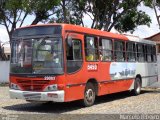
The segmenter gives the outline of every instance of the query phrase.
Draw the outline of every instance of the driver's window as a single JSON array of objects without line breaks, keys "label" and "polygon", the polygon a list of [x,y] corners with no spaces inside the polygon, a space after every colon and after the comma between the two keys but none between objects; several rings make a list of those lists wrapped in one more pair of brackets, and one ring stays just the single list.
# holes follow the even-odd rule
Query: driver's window
[{"label": "driver's window", "polygon": [[68,41],[67,39],[66,46],[66,50],[67,66],[67,72],[70,73],[74,72],[80,69],[82,65],[82,44],[80,40],[74,39],[69,39]]}]

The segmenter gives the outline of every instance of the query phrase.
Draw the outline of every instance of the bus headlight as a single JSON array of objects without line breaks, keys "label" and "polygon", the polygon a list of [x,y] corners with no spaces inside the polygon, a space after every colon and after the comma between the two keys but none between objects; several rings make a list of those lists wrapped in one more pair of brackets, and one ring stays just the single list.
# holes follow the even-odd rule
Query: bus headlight
[{"label": "bus headlight", "polygon": [[50,85],[45,88],[44,91],[56,91],[57,89],[57,84],[52,84],[54,85]]},{"label": "bus headlight", "polygon": [[11,89],[20,90],[20,88],[17,84],[13,83],[10,83],[10,87]]}]

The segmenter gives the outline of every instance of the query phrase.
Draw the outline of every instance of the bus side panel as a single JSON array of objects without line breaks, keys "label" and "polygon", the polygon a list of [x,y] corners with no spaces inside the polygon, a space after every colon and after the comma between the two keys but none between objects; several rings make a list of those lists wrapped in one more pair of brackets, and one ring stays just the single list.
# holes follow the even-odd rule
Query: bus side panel
[{"label": "bus side panel", "polygon": [[136,75],[138,75],[139,74],[142,78],[142,87],[144,87],[152,85],[153,83],[157,82],[157,74],[158,76],[157,67],[157,63],[136,63]]},{"label": "bus side panel", "polygon": [[75,86],[71,86],[66,88],[65,91],[65,102],[67,102],[77,100],[83,99],[85,86],[79,85]]},{"label": "bus side panel", "polygon": [[79,71],[71,74],[67,74],[66,77],[66,82],[65,97],[65,102],[70,101],[82,99],[84,95],[83,96],[84,92],[85,86],[84,84],[85,84],[83,81],[84,77],[83,73],[84,74],[82,69],[84,68],[82,67],[83,68]]},{"label": "bus side panel", "polygon": [[133,83],[133,79],[130,79],[126,80],[118,80],[110,82],[102,83],[98,86],[100,86],[99,89],[100,87],[99,92],[99,97],[101,95],[105,95],[107,92],[109,94],[119,92],[125,91],[129,90],[131,86]]},{"label": "bus side panel", "polygon": [[[99,95],[104,95],[106,94],[118,92],[125,91],[129,90],[133,83],[133,79],[130,78],[126,79],[128,77],[124,76],[123,76],[119,79],[115,79],[111,77],[111,62],[100,62],[98,63],[94,63],[98,65],[97,66],[98,70],[94,72],[92,71],[88,71],[88,70],[84,73],[86,73],[85,76],[87,76],[88,79],[91,75],[91,77],[96,79],[98,83],[98,95],[101,96]],[[125,64],[121,67],[119,68],[119,64],[123,64],[117,62],[117,67],[118,72],[121,68],[123,72],[123,69],[125,69],[124,66],[128,65],[126,64]],[[87,66],[87,64],[94,64],[92,63],[86,63],[85,66]],[[112,66],[113,69],[117,68],[115,67],[114,67]]]},{"label": "bus side panel", "polygon": [[[98,95],[104,95],[109,93],[113,93],[123,91],[125,91],[129,89],[131,85],[133,80],[121,80],[111,81],[111,78],[109,73],[110,71],[110,62],[102,62],[104,63],[96,62],[84,62],[83,66],[81,70],[75,73],[66,75],[66,79],[67,85],[65,92],[65,94],[66,92],[65,101],[71,101],[81,99],[85,98],[84,97],[85,86],[87,82],[87,81],[93,79],[97,81],[98,85]],[[92,65],[97,65],[97,70],[87,69],[90,67],[87,67]]]},{"label": "bus side panel", "polygon": [[[100,86],[99,95],[103,95],[108,93],[112,93],[124,91],[130,90],[131,86],[133,86],[134,80],[133,80],[135,73],[135,69],[136,65],[133,63],[129,64],[131,63],[123,62],[101,62],[100,67],[99,65],[100,73],[103,73],[99,76],[100,80]],[[104,81],[106,82],[103,82]]]},{"label": "bus side panel", "polygon": [[[83,99],[85,86],[85,82],[83,82],[83,80],[84,78],[85,80],[84,75],[83,69],[85,68],[84,65],[84,60],[81,67],[79,70],[78,70],[70,73],[66,73],[65,77],[66,81],[65,94],[65,102],[72,101],[76,100]],[[69,38],[72,38],[72,40],[77,40],[81,41],[82,45],[82,55],[84,55],[83,51],[84,49],[84,40],[83,42],[84,36],[81,34],[76,33],[68,32],[70,33],[65,33],[64,37],[65,36]],[[64,46],[65,52],[67,48],[66,47],[66,41],[64,41]],[[67,59],[65,56],[65,62]],[[66,57],[66,53],[64,54]],[[67,68],[66,71],[67,72]]]},{"label": "bus side panel", "polygon": [[112,83],[114,84],[110,85],[112,84],[108,85],[109,91],[109,93],[113,93],[125,91],[129,90],[129,89],[133,82],[133,79],[129,79],[125,80],[118,80]]},{"label": "bus side panel", "polygon": [[[79,69],[79,71],[72,74],[67,74],[66,77],[66,87],[65,91],[66,95],[65,97],[65,101],[70,101],[82,99],[84,98],[84,93],[86,85],[86,84],[88,81],[89,80],[93,78],[97,80],[98,78],[99,72],[97,71],[88,71],[87,69],[87,65],[89,64],[90,66],[90,63],[84,63],[86,62],[84,62],[82,67],[80,71]],[[98,63],[94,63],[97,64],[98,66]]]},{"label": "bus side panel", "polygon": [[[108,85],[113,83],[108,83],[107,81],[111,80],[110,75],[110,68],[109,70],[111,62],[101,62],[98,67],[98,68],[100,72],[98,82],[99,80],[99,91],[98,95],[102,95],[110,93],[109,92],[109,90]],[[104,83],[102,82],[105,81]]]}]

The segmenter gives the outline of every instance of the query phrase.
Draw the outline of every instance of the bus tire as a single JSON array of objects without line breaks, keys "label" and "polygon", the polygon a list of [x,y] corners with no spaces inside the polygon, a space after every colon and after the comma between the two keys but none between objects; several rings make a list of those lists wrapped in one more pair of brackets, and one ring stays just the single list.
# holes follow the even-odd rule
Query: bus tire
[{"label": "bus tire", "polygon": [[138,77],[135,78],[134,87],[133,94],[135,95],[139,95],[141,91],[141,79]]},{"label": "bus tire", "polygon": [[94,85],[90,82],[86,84],[84,95],[84,98],[82,102],[83,106],[88,107],[93,105],[95,101],[96,94]]}]

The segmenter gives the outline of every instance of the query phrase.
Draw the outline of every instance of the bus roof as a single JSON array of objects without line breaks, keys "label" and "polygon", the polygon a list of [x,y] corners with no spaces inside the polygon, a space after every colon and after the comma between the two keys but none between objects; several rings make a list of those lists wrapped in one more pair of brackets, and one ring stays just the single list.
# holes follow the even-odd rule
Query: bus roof
[{"label": "bus roof", "polygon": [[64,28],[64,30],[72,32],[75,32],[85,34],[93,35],[94,36],[95,35],[105,37],[111,38],[124,40],[128,40],[128,38],[126,36],[119,34],[109,32],[105,31],[98,30],[84,27],[79,26],[75,25],[63,24]]},{"label": "bus roof", "polygon": [[143,43],[147,44],[151,44],[156,45],[156,42],[145,39],[137,37],[137,36],[126,35],[127,38],[131,41]]},{"label": "bus roof", "polygon": [[85,27],[82,27],[78,25],[67,24],[61,23],[53,23],[49,24],[44,24],[32,25],[19,28],[18,29],[33,27],[38,26],[51,26],[58,25],[62,26],[63,30],[70,32],[72,32],[84,34],[95,35],[105,37],[116,39],[124,40],[128,40],[131,41],[144,43],[149,44],[153,44],[155,45],[156,43],[152,41],[137,37],[137,36],[128,35],[120,34],[113,33],[105,31],[98,30]]},{"label": "bus roof", "polygon": [[58,25],[62,26],[63,30],[70,32],[80,33],[83,34],[87,34],[91,35],[95,36],[94,35],[106,37],[111,38],[124,40],[128,40],[128,38],[123,35],[119,34],[117,34],[105,31],[98,30],[84,27],[82,27],[78,25],[65,24],[61,23],[54,23],[50,24],[44,24],[32,25],[19,28],[16,29],[21,29],[26,28],[40,26],[51,26]]}]

